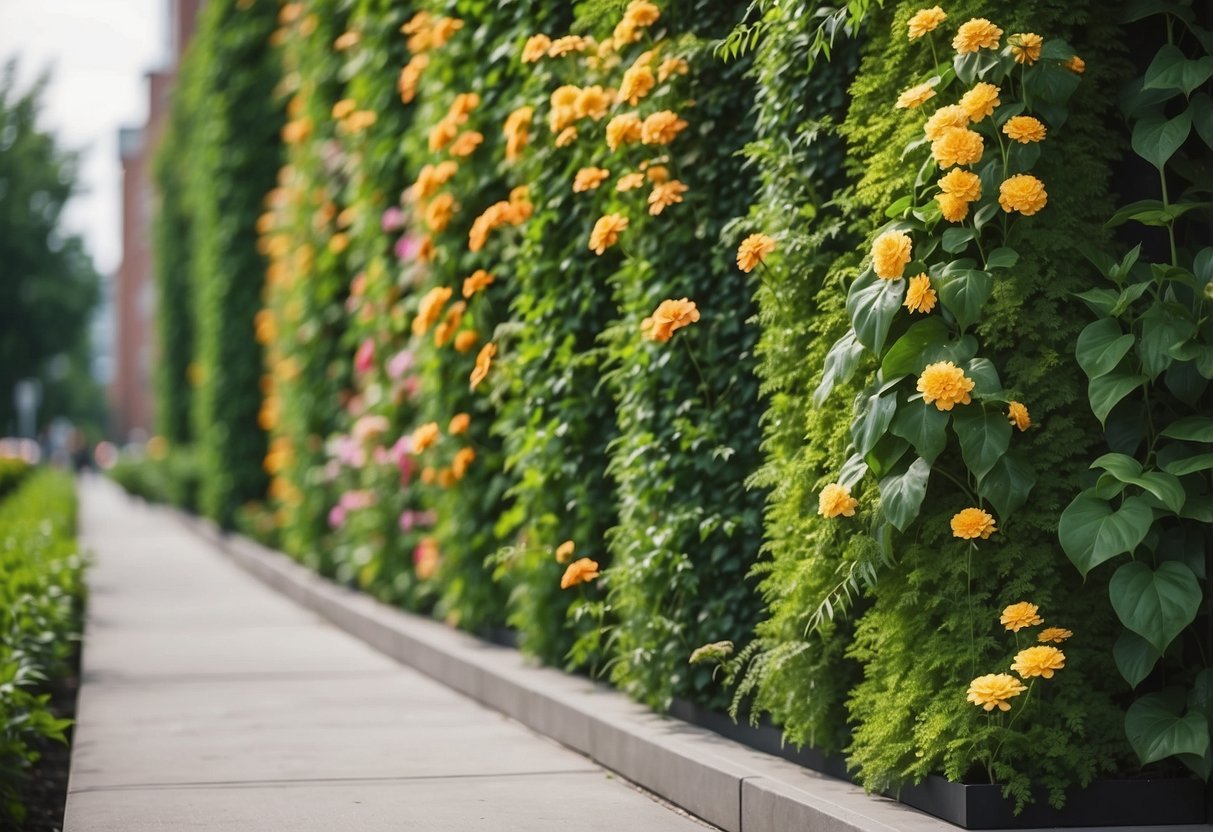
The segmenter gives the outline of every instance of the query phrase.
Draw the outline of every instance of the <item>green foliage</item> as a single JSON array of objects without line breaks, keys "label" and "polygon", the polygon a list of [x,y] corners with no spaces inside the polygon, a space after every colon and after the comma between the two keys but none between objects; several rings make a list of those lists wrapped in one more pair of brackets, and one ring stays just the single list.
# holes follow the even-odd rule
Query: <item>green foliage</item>
[{"label": "green foliage", "polygon": [[202,471],[197,453],[189,446],[171,446],[163,453],[156,456],[125,454],[105,473],[129,493],[154,503],[165,503],[196,514],[200,507],[199,495],[201,484]]},{"label": "green foliage", "polygon": [[0,457],[0,498],[4,497],[18,487],[33,470],[33,467],[21,459],[12,457]]},{"label": "green foliage", "polygon": [[83,563],[75,544],[75,497],[70,477],[62,472],[43,470],[31,475],[17,491],[0,502],[0,646],[0,818],[19,828],[25,813],[20,798],[30,768],[39,758],[37,746],[48,741],[66,742],[64,733],[71,722],[57,717],[50,709],[50,694],[45,690],[64,676],[80,626],[80,608],[83,592]]},{"label": "green foliage", "polygon": [[1213,248],[1208,248],[1207,160],[1213,141],[1207,124],[1213,33],[1198,23],[1189,7],[1149,3],[1140,5],[1135,16],[1165,23],[1166,43],[1160,43],[1143,77],[1131,81],[1120,103],[1130,122],[1132,150],[1153,168],[1145,178],[1160,198],[1134,201],[1116,211],[1107,225],[1119,228],[1124,242],[1140,241],[1120,259],[1094,243],[1084,250],[1107,282],[1078,296],[1097,318],[1080,332],[1074,354],[1088,379],[1087,402],[1104,427],[1108,450],[1090,463],[1102,473],[1077,494],[1061,516],[1059,539],[1067,555],[1085,577],[1108,561],[1119,560],[1107,586],[1111,606],[1124,628],[1113,650],[1119,671],[1132,688],[1145,690],[1125,714],[1125,733],[1143,765],[1174,756],[1207,781],[1213,761],[1207,694],[1211,673],[1203,645],[1209,629],[1207,562],[1213,516],[1213,464],[1209,382],[1213,377],[1213,321],[1208,314],[1213,297]]},{"label": "green foliage", "polygon": [[[181,197],[192,220],[188,250],[192,268],[190,296],[194,312],[196,387],[193,398],[193,430],[203,467],[202,510],[214,520],[230,526],[237,506],[263,496],[267,480],[261,466],[267,442],[258,421],[260,406],[261,349],[254,339],[253,321],[260,302],[266,263],[256,244],[256,221],[265,195],[273,185],[282,154],[277,139],[283,118],[271,95],[280,69],[268,42],[278,11],[272,4],[219,0],[209,3],[200,16],[198,32],[182,67],[180,106],[190,108],[189,121],[199,128],[177,137],[182,143],[161,150],[189,162],[189,183]],[[177,199],[165,191],[161,200]]]},{"label": "green foliage", "polygon": [[102,394],[89,372],[88,321],[100,297],[100,280],[79,236],[66,234],[60,226],[62,210],[76,191],[76,156],[58,146],[53,136],[38,126],[40,100],[48,78],[41,78],[25,91],[18,89],[16,62],[8,62],[0,74],[0,211],[0,436],[17,432],[13,388],[20,379],[36,379],[43,385],[38,430],[57,417],[88,421],[99,428],[102,421]]}]

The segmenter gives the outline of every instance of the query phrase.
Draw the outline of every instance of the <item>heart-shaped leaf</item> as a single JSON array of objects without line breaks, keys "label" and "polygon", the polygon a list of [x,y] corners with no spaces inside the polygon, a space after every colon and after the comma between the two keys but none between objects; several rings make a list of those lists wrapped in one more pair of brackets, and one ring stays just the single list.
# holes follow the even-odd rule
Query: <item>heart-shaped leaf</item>
[{"label": "heart-shaped leaf", "polygon": [[1164,653],[1172,641],[1194,620],[1203,596],[1198,579],[1189,567],[1177,561],[1164,561],[1156,571],[1140,561],[1131,561],[1120,566],[1115,572],[1109,585],[1109,594],[1113,608],[1124,625],[1145,639],[1160,653]]},{"label": "heart-shaped leaf", "polygon": [[1116,319],[1108,317],[1096,321],[1086,326],[1079,335],[1076,347],[1076,357],[1079,364],[1088,377],[1094,379],[1110,373],[1131,349],[1134,342],[1134,335],[1123,333]]},{"label": "heart-shaped leaf", "polygon": [[1133,689],[1151,673],[1161,655],[1149,642],[1131,631],[1125,630],[1119,636],[1113,647],[1113,656],[1119,671]]},{"label": "heart-shaped leaf", "polygon": [[890,428],[890,433],[908,440],[918,455],[932,464],[947,444],[946,429],[949,414],[933,406],[917,401],[902,404],[892,422]]},{"label": "heart-shaped leaf", "polygon": [[853,282],[847,296],[846,307],[859,342],[877,354],[881,354],[894,316],[901,306],[904,295],[906,280],[887,280],[877,277],[872,269],[867,269]]},{"label": "heart-shaped leaf", "polygon": [[955,408],[953,415],[953,430],[959,439],[963,460],[976,477],[984,477],[1006,452],[1009,445],[1012,427],[1001,412],[977,403],[973,405]]},{"label": "heart-shaped leaf", "polygon": [[879,484],[881,510],[885,517],[894,527],[903,532],[918,515],[926,492],[931,466],[925,459],[919,458],[909,465],[905,472],[882,479]]},{"label": "heart-shaped leaf", "polygon": [[1153,523],[1153,513],[1148,503],[1141,497],[1129,497],[1115,512],[1108,502],[1098,498],[1092,491],[1084,491],[1078,495],[1062,513],[1058,529],[1060,541],[1066,554],[1085,577],[1092,569],[1109,559],[1123,553],[1131,553],[1141,544]]},{"label": "heart-shaped leaf", "polygon": [[1144,696],[1132,704],[1126,713],[1125,724],[1127,738],[1143,765],[1175,755],[1184,754],[1203,756],[1209,747],[1209,723],[1203,714],[1191,711],[1184,713],[1185,697],[1184,690],[1174,688]]}]

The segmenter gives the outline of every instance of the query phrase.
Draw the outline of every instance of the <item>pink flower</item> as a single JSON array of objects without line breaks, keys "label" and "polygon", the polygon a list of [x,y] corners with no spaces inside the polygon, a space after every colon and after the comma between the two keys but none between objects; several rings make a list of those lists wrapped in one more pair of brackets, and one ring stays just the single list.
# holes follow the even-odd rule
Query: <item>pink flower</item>
[{"label": "pink flower", "polygon": [[411,480],[414,467],[412,455],[412,439],[411,434],[405,434],[396,442],[388,452],[388,457],[398,466],[400,473],[400,486],[407,486]]},{"label": "pink flower", "polygon": [[394,250],[399,261],[410,261],[415,259],[420,245],[418,238],[410,234],[405,234],[397,240]]},{"label": "pink flower", "polygon": [[407,533],[415,528],[423,528],[432,526],[436,519],[436,514],[432,511],[420,511],[406,510],[400,515],[399,524],[402,531]]},{"label": "pink flower", "polygon": [[389,359],[387,366],[387,372],[390,378],[395,379],[401,378],[413,365],[414,361],[414,357],[411,351],[406,349],[398,352]]},{"label": "pink flower", "polygon": [[338,462],[349,467],[360,469],[366,465],[366,453],[360,442],[350,436],[338,436],[333,443],[331,454]]},{"label": "pink flower", "polygon": [[359,272],[351,282],[350,294],[354,296],[362,296],[365,292],[367,279],[365,273]]},{"label": "pink flower", "polygon": [[391,425],[385,416],[377,415],[367,415],[358,419],[353,426],[352,435],[357,442],[364,445],[369,441],[388,430]]},{"label": "pink flower", "polygon": [[330,527],[335,529],[341,527],[344,523],[347,512],[339,505],[333,507],[328,514],[328,522]]},{"label": "pink flower", "polygon": [[357,351],[354,359],[355,369],[359,374],[363,374],[369,371],[373,366],[374,361],[375,345],[373,339],[369,338],[362,342]]},{"label": "pink flower", "polygon": [[415,399],[420,391],[420,379],[416,376],[410,376],[404,380],[402,385],[407,394],[410,399]]},{"label": "pink flower", "polygon": [[377,446],[373,449],[372,456],[373,461],[378,465],[384,465],[392,461],[390,455],[389,449],[383,446]]},{"label": "pink flower", "polygon": [[399,207],[393,206],[386,209],[381,218],[381,229],[386,232],[391,232],[399,230],[404,227],[405,215]]}]

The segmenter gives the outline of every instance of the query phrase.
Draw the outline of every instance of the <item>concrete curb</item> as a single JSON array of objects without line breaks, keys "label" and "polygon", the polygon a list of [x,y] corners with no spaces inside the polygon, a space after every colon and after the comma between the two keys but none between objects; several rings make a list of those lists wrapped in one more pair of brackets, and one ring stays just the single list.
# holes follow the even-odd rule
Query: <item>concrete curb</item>
[{"label": "concrete curb", "polygon": [[[825,776],[749,748],[694,725],[660,717],[605,685],[527,663],[518,651],[485,642],[433,620],[389,607],[364,594],[336,585],[286,556],[238,535],[226,535],[210,522],[179,514],[187,525],[260,580],[383,653],[581,753],[644,788],[728,832],[786,832],[793,829],[820,832],[944,832],[958,827],[886,798],[869,795],[850,783]],[[1155,827],[1170,832],[1211,828],[1201,827]],[[1135,832],[1123,827],[1116,832]]]}]

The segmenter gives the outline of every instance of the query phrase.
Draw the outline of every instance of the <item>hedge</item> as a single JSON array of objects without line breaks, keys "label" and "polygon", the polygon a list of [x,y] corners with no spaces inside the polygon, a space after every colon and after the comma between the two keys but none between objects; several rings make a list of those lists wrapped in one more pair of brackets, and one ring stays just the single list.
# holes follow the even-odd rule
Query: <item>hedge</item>
[{"label": "hedge", "polygon": [[[267,351],[263,423],[271,430],[268,532],[295,556],[345,583],[494,638],[505,625],[527,654],[603,678],[659,710],[681,699],[780,724],[788,741],[843,755],[865,787],[884,790],[934,774],[968,782],[997,781],[1019,809],[1043,793],[1052,804],[1098,776],[1202,770],[1196,746],[1144,747],[1136,728],[1146,711],[1196,722],[1208,677],[1200,673],[1197,611],[1173,634],[1127,611],[1118,581],[1182,581],[1184,604],[1204,591],[1194,564],[1209,490],[1206,469],[1175,456],[1205,448],[1201,412],[1206,321],[1198,314],[1211,259],[1198,245],[1207,210],[1173,200],[1131,204],[1116,218],[1163,223],[1169,246],[1145,239],[1154,270],[1115,256],[1116,206],[1156,187],[1126,156],[1130,136],[1116,114],[1117,92],[1138,72],[1173,93],[1138,93],[1134,147],[1157,168],[1157,135],[1190,123],[1168,179],[1193,179],[1209,80],[1176,72],[1203,53],[1160,50],[1152,68],[1130,66],[1128,42],[1165,43],[1165,26],[1123,23],[1089,3],[955,4],[938,11],[903,3],[757,3],[748,11],[700,1],[579,3],[331,2],[283,6],[275,33],[288,109],[285,162],[258,229],[272,265],[258,331]],[[1128,396],[1154,378],[1149,416],[1174,426],[1130,447]],[[1160,689],[1165,675],[1189,685],[1187,705]],[[1142,344],[1110,366],[1100,344]],[[1138,550],[1124,577],[1099,564]],[[1119,552],[1103,533],[1131,526]],[[1199,23],[1172,9],[1176,21],[1203,37]],[[1079,295],[1104,278],[1123,288]]]},{"label": "hedge", "polygon": [[75,495],[70,477],[61,472],[44,470],[35,473],[0,503],[0,715],[0,815],[20,827],[25,811],[20,800],[30,769],[39,759],[38,746],[48,741],[67,742],[64,733],[71,721],[56,717],[50,707],[51,695],[45,689],[68,673],[68,665],[81,624],[80,613],[83,591],[83,562],[75,545]]}]

